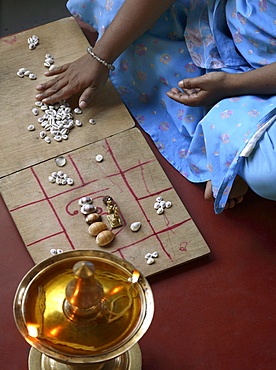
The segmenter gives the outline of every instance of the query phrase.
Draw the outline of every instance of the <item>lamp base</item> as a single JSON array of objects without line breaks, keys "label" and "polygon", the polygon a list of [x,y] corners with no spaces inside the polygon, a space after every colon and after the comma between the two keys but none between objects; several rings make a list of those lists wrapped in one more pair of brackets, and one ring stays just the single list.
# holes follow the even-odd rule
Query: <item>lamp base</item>
[{"label": "lamp base", "polygon": [[142,370],[142,360],[141,351],[138,343],[137,343],[126,352],[119,356],[111,360],[102,363],[82,364],[65,364],[57,361],[45,355],[39,351],[32,347],[29,355],[28,366],[29,370]]}]

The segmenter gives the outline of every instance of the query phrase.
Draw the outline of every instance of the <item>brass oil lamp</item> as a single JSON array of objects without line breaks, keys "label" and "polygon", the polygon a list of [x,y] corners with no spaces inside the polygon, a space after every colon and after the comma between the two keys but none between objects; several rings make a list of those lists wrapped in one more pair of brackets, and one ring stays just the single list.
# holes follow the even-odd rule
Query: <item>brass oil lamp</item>
[{"label": "brass oil lamp", "polygon": [[145,277],[128,262],[110,253],[93,250],[76,250],[59,254],[51,257],[34,266],[23,278],[19,285],[14,298],[14,313],[15,321],[20,332],[28,343],[32,346],[29,357],[29,370],[83,370],[87,369],[100,370],[141,370],[141,354],[138,342],[147,330],[152,320],[154,309],[154,303],[151,289]]}]

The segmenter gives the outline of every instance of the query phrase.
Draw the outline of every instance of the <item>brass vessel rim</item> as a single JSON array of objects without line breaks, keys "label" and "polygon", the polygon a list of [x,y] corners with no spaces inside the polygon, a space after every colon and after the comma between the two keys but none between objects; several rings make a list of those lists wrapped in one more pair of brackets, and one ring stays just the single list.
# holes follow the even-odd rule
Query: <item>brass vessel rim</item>
[{"label": "brass vessel rim", "polygon": [[[13,307],[14,318],[19,331],[25,338],[26,329],[24,317],[24,300],[25,292],[35,279],[44,271],[51,268],[51,266],[65,259],[84,258],[86,257],[93,260],[97,260],[115,265],[117,265],[126,270],[131,274],[137,270],[131,263],[119,257],[108,252],[95,250],[73,250],[52,256],[42,261],[29,270],[27,274],[22,279],[17,289],[14,300]],[[41,343],[30,343],[34,348],[59,361],[73,363],[95,363],[107,361],[120,355],[128,350],[140,340],[150,326],[153,317],[154,309],[154,303],[152,291],[148,282],[141,272],[138,271],[140,275],[137,283],[139,284],[144,296],[144,316],[143,320],[138,328],[134,328],[133,332],[130,338],[127,342],[116,348],[101,354],[82,357],[65,354],[46,348]]]}]

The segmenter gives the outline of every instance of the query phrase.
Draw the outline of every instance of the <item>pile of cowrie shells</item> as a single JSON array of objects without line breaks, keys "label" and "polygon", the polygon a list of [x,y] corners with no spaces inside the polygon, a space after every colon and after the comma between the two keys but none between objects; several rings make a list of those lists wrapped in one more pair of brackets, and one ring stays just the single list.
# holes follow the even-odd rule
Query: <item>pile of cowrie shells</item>
[{"label": "pile of cowrie shells", "polygon": [[88,233],[96,238],[96,244],[101,247],[107,246],[114,239],[115,235],[111,230],[107,230],[107,225],[101,221],[101,216],[97,213],[97,207],[93,206],[93,199],[89,197],[81,197],[78,202],[81,208],[81,212],[86,216],[86,221],[89,226],[88,229]]},{"label": "pile of cowrie shells", "polygon": [[37,46],[39,44],[39,40],[38,36],[34,35],[30,36],[32,37],[29,37],[27,41],[28,41],[29,47],[30,50],[34,50]]},{"label": "pile of cowrie shells", "polygon": [[156,199],[156,202],[154,204],[154,208],[159,215],[164,213],[164,212],[166,208],[170,208],[172,206],[172,202],[170,201],[165,201],[162,196],[158,196]]},{"label": "pile of cowrie shells", "polygon": [[26,76],[30,78],[28,79],[35,80],[37,78],[36,75],[29,70],[23,67],[21,68],[17,71],[17,76],[21,78],[25,77]]},{"label": "pile of cowrie shells", "polygon": [[146,261],[147,259],[147,264],[151,265],[151,264],[155,263],[155,259],[159,257],[159,255],[157,251],[156,251],[152,253],[147,253],[145,256]]},{"label": "pile of cowrie shells", "polygon": [[74,121],[74,116],[72,112],[72,109],[66,101],[62,101],[61,103],[57,103],[53,105],[44,104],[40,101],[35,102],[36,107],[32,109],[32,113],[36,116],[38,116],[41,110],[43,112],[43,116],[39,117],[38,120],[43,130],[40,133],[40,138],[43,139],[47,143],[51,143],[51,136],[55,141],[60,142],[64,140],[67,140],[70,132],[76,125]]},{"label": "pile of cowrie shells", "polygon": [[66,174],[61,171],[57,171],[59,172],[52,172],[52,173],[48,178],[49,182],[58,184],[59,185],[68,185],[72,186],[74,184],[74,180],[71,178]]}]

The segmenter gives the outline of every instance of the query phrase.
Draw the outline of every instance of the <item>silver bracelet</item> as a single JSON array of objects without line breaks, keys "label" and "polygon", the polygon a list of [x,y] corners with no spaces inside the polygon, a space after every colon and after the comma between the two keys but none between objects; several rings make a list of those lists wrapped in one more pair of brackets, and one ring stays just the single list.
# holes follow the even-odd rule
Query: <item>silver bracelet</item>
[{"label": "silver bracelet", "polygon": [[108,63],[99,57],[92,51],[94,49],[91,46],[87,48],[87,52],[95,59],[99,62],[103,64],[105,66],[110,70],[113,71],[115,70],[115,66],[111,64]]}]

